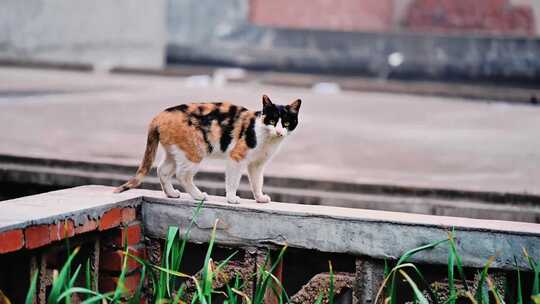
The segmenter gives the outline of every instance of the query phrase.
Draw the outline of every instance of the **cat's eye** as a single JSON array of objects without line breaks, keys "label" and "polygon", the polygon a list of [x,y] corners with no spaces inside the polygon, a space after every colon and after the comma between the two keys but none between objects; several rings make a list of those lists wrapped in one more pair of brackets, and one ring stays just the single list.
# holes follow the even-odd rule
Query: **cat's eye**
[{"label": "cat's eye", "polygon": [[269,124],[274,125],[275,125],[275,121],[274,120],[270,120],[269,123]]},{"label": "cat's eye", "polygon": [[288,127],[290,125],[289,122],[284,122],[283,125],[284,127]]}]

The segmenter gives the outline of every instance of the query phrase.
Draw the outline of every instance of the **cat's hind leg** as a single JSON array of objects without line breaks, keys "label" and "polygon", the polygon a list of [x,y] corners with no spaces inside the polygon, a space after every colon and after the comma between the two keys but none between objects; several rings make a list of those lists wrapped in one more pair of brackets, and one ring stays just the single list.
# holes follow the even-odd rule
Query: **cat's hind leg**
[{"label": "cat's hind leg", "polygon": [[242,163],[234,160],[230,160],[227,162],[226,173],[226,198],[228,203],[233,204],[240,204],[240,198],[236,194],[240,181],[242,173],[243,165]]},{"label": "cat's hind leg", "polygon": [[176,176],[179,182],[187,193],[189,193],[193,199],[198,200],[206,200],[208,196],[207,193],[201,191],[194,183],[194,177],[198,170],[198,164],[190,163],[188,164],[184,163],[180,166],[177,164]]},{"label": "cat's hind leg", "polygon": [[157,168],[157,172],[160,182],[162,189],[167,197],[174,198],[180,198],[180,191],[176,190],[171,183],[171,179],[174,174],[176,170],[176,165],[175,161],[172,156],[167,152],[165,152],[165,156],[161,161]]},{"label": "cat's hind leg", "polygon": [[178,181],[186,193],[187,192],[194,200],[204,200],[207,198],[207,194],[199,190],[194,184],[193,179],[199,168],[200,163],[191,161],[187,158],[185,153],[181,149],[174,145],[169,147],[169,151],[174,160],[175,164],[175,169],[176,177]]}]

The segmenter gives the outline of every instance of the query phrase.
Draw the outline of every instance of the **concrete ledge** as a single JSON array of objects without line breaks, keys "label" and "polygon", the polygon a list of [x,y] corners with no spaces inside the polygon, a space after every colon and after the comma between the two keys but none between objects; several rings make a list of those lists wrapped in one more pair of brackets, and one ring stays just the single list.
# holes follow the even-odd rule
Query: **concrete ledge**
[{"label": "concrete ledge", "polygon": [[[245,200],[238,206],[229,205],[220,197],[211,197],[201,214],[191,234],[191,240],[197,242],[207,242],[215,219],[220,219],[217,236],[217,243],[238,246],[258,246],[270,244],[282,245],[287,244],[292,247],[353,254],[382,259],[396,259],[408,250],[447,237],[447,232],[454,228],[459,241],[459,249],[464,265],[471,267],[482,267],[490,255],[497,255],[493,268],[513,269],[513,256],[517,258],[520,266],[527,267],[526,261],[522,258],[522,248],[526,248],[532,256],[540,256],[540,225],[505,221],[481,220],[452,217],[434,216],[403,213],[322,206],[309,206],[283,203],[257,204],[250,200]],[[168,226],[173,225],[186,226],[198,203],[188,199],[173,200],[160,198],[155,195],[143,197],[142,212],[147,234],[156,237],[164,237]],[[411,261],[433,264],[447,264],[447,246],[441,246],[434,250],[416,255]]]},{"label": "concrete ledge", "polygon": [[[208,242],[214,221],[219,218],[217,243],[222,245],[239,246],[262,246],[287,244],[291,247],[372,257],[378,259],[396,259],[409,249],[448,237],[447,232],[454,228],[459,241],[458,249],[466,267],[482,267],[490,255],[497,255],[492,268],[513,269],[513,257],[518,258],[519,267],[528,268],[522,254],[522,248],[526,248],[532,257],[540,256],[540,225],[536,224],[439,216],[322,206],[311,206],[282,203],[258,204],[251,200],[243,200],[240,205],[228,205],[222,197],[211,196],[204,206],[191,235],[191,241],[201,243]],[[109,211],[142,205],[142,222],[147,236],[163,238],[169,226],[176,225],[185,229],[199,203],[184,195],[179,199],[166,199],[161,191],[131,190],[121,194],[113,194],[113,187],[99,186],[84,186],[6,201],[0,203],[0,233],[31,227],[54,224],[66,220],[72,220],[76,228],[82,224],[82,220],[95,217],[103,221]],[[436,249],[416,255],[411,261],[432,264],[445,264],[447,260],[447,246],[441,246]]]},{"label": "concrete ledge", "polygon": [[134,207],[141,204],[141,193],[129,192],[114,195],[111,187],[95,186],[82,186],[73,188],[24,197],[16,199],[4,201],[0,202],[0,232],[29,227],[30,226],[56,223],[65,220],[69,220],[73,221],[75,226],[83,225],[87,219],[100,219],[105,213],[113,208],[128,207]]}]

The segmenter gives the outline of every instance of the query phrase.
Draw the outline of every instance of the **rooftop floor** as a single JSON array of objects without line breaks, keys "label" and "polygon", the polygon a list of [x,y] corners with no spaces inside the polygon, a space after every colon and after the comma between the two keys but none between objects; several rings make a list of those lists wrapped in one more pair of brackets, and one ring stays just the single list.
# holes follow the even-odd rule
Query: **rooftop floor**
[{"label": "rooftop floor", "polygon": [[[314,179],[452,189],[540,194],[540,141],[538,135],[540,128],[540,107],[483,102],[469,102],[464,99],[347,91],[335,94],[320,94],[309,89],[265,85],[255,82],[235,83],[224,86],[205,86],[191,79],[150,76],[116,75],[30,69],[0,68],[0,154],[8,154],[130,164],[137,164],[142,156],[146,139],[146,125],[156,113],[169,106],[192,101],[230,101],[255,109],[259,108],[261,95],[268,94],[275,102],[284,103],[300,97],[303,101],[299,127],[267,169],[268,175],[299,177]],[[208,161],[202,170],[223,171],[223,164]]]}]

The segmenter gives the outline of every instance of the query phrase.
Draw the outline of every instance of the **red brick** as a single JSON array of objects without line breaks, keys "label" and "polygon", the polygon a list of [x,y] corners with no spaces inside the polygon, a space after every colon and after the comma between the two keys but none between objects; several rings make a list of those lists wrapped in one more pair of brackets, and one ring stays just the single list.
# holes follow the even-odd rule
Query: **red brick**
[{"label": "red brick", "polygon": [[16,229],[14,230],[7,231],[0,233],[0,254],[15,251],[21,249],[24,245],[24,237],[22,229]]},{"label": "red brick", "polygon": [[75,233],[78,234],[84,233],[96,230],[98,226],[98,225],[97,221],[93,220],[87,220],[83,225],[75,227]]},{"label": "red brick", "polygon": [[136,220],[136,209],[134,208],[128,207],[122,209],[122,223],[126,224]]},{"label": "red brick", "polygon": [[67,237],[71,237],[75,234],[75,230],[73,221],[69,220],[65,220],[67,221],[62,221],[55,224],[51,224],[49,228],[50,232],[50,240],[53,241],[61,240]]},{"label": "red brick", "polygon": [[102,216],[99,223],[99,231],[104,230],[112,228],[119,226],[122,220],[122,212],[120,208],[114,208],[110,210],[105,212]]},{"label": "red brick", "polygon": [[[396,0],[315,0],[298,0],[294,1],[282,0],[250,0],[249,20],[256,25],[289,28],[314,29],[320,29],[344,31],[390,31],[393,27],[393,4]],[[326,18],[320,18],[323,14]]]},{"label": "red brick", "polygon": [[[124,254],[124,250],[115,250],[102,253],[100,267],[102,270],[111,271],[118,271],[118,272],[122,270]],[[130,254],[140,258],[145,258],[144,247],[129,247],[129,252]],[[141,265],[133,258],[129,257],[127,261],[127,273],[131,272],[136,269],[140,268]]]},{"label": "red brick", "polygon": [[45,224],[46,225],[41,225],[33,226],[26,228],[24,232],[25,236],[25,242],[26,248],[31,249],[43,246],[51,242],[50,238],[49,225]]},{"label": "red brick", "polygon": [[[99,286],[100,292],[104,293],[105,292],[115,291],[118,282],[119,276],[111,276],[103,273],[100,277]],[[139,272],[134,273],[126,276],[124,282],[124,286],[130,294],[134,293],[141,279],[141,276]]]},{"label": "red brick", "polygon": [[414,0],[408,7],[408,12],[403,23],[405,27],[411,30],[466,33],[469,32],[478,33],[501,34],[534,35],[534,15],[533,8],[529,5],[514,5],[510,0],[485,0],[481,1],[459,0]]},{"label": "red brick", "polygon": [[111,244],[112,244],[118,247],[124,247],[124,242],[127,237],[127,245],[130,246],[138,244],[142,238],[142,231],[140,223],[136,222],[128,226],[119,228],[117,233],[111,238]]}]

